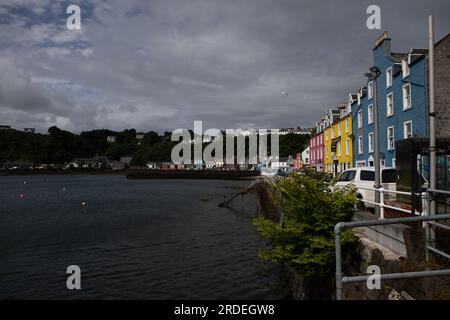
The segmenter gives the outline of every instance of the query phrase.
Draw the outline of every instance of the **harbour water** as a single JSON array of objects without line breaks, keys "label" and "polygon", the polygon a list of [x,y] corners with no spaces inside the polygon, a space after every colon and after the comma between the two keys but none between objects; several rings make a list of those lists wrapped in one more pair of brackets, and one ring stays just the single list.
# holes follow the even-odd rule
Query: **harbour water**
[{"label": "harbour water", "polygon": [[[257,254],[265,245],[252,224],[256,204],[253,194],[234,201],[234,209],[220,209],[217,205],[223,198],[249,183],[242,181],[189,180],[129,180],[121,176],[8,176],[0,177],[0,299],[9,299],[279,299],[288,298],[288,293],[276,265],[260,259]],[[66,286],[66,267],[77,264],[81,269],[81,290],[68,290]]]}]

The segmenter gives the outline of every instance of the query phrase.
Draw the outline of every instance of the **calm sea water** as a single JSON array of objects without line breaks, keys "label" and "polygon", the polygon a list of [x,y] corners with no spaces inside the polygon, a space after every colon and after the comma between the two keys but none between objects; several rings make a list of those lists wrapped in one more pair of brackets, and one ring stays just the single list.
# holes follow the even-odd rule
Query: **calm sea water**
[{"label": "calm sea water", "polygon": [[[0,298],[41,299],[277,299],[289,297],[281,279],[278,267],[257,257],[257,251],[265,246],[251,223],[256,210],[254,196],[236,199],[233,210],[218,208],[217,203],[249,182],[236,181],[168,180],[129,180],[120,176],[15,176],[0,178]],[[66,267],[77,264],[81,269],[81,290],[68,290],[66,286]]]}]

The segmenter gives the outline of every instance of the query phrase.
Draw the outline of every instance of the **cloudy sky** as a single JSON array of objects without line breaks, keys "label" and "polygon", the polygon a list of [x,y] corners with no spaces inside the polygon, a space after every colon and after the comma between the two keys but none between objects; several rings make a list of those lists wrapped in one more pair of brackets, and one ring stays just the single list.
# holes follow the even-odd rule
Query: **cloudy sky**
[{"label": "cloudy sky", "polygon": [[[405,51],[413,47],[427,47],[427,14],[435,14],[437,40],[450,32],[450,0],[371,1],[323,0],[96,0],[89,1],[25,0],[0,0],[0,124],[7,124],[19,129],[34,127],[43,133],[51,125],[78,132],[98,128],[170,131],[176,128],[192,128],[194,120],[202,120],[205,128],[269,128],[311,126],[328,109],[346,100],[347,95],[360,87],[364,80],[362,74],[371,64],[371,51],[376,37],[384,30],[390,31],[394,51]],[[367,30],[366,25],[366,8],[371,4],[378,4],[382,10],[382,30]],[[72,3],[81,7],[81,30],[68,30],[66,26],[66,9]]]}]

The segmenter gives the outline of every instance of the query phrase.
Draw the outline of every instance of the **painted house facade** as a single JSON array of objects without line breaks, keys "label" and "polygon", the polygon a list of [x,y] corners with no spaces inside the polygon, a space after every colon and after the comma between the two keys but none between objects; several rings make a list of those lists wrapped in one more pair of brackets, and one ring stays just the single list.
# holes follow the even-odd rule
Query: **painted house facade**
[{"label": "painted house facade", "polygon": [[350,110],[349,105],[344,104],[338,109],[340,114],[338,119],[334,119],[332,123],[325,129],[324,140],[325,138],[324,147],[324,171],[335,176],[348,169],[353,167],[352,156],[352,116]]},{"label": "painted house facade", "polygon": [[310,166],[314,168],[319,172],[323,171],[324,149],[324,130],[326,126],[326,119],[322,118],[319,122],[316,123],[315,129],[315,133],[309,141],[310,155]]},{"label": "painted house facade", "polygon": [[427,67],[426,50],[420,49],[413,49],[405,53],[391,53],[391,41],[386,32],[377,42],[373,52],[373,64],[379,68],[381,73],[377,80],[367,81],[366,85],[358,91],[357,98],[351,105],[351,111],[353,122],[353,166],[374,166],[375,150],[374,121],[374,102],[375,94],[378,94],[378,116],[381,166],[395,167],[395,142],[409,137],[426,137],[428,133],[427,82]]},{"label": "painted house facade", "polygon": [[[307,148],[303,150],[300,156],[300,158],[302,162],[303,165],[308,166],[310,165],[310,147],[308,146]],[[298,156],[297,159],[299,158]]]}]

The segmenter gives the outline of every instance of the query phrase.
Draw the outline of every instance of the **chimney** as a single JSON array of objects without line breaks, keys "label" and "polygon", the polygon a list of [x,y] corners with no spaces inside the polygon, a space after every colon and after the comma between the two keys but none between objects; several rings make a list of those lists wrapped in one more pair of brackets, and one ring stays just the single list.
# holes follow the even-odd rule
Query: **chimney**
[{"label": "chimney", "polygon": [[387,31],[386,31],[376,39],[374,50],[377,50],[382,44],[384,47],[384,56],[389,57],[387,56],[391,56],[391,39],[389,36]]}]

